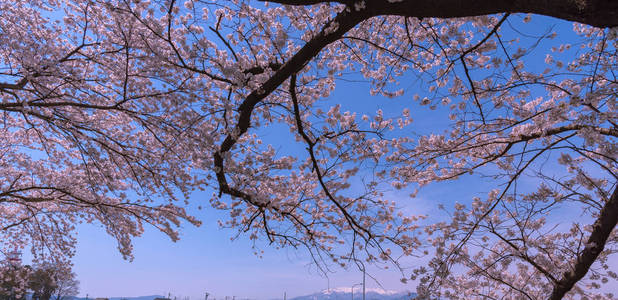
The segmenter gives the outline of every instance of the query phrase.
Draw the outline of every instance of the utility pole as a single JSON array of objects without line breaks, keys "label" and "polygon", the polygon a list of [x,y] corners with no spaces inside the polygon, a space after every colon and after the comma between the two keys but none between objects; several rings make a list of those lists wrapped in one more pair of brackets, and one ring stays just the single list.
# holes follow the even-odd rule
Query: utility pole
[{"label": "utility pole", "polygon": [[327,278],[327,290],[330,294],[330,281],[328,275]]},{"label": "utility pole", "polygon": [[363,296],[362,300],[365,300],[365,267],[363,263]]},{"label": "utility pole", "polygon": [[351,292],[352,300],[354,300],[354,293],[353,295],[354,289],[355,287],[361,285],[361,283],[356,283],[358,284],[353,284],[351,290]]},{"label": "utility pole", "polygon": [[284,290],[284,300],[287,300],[286,293]]}]

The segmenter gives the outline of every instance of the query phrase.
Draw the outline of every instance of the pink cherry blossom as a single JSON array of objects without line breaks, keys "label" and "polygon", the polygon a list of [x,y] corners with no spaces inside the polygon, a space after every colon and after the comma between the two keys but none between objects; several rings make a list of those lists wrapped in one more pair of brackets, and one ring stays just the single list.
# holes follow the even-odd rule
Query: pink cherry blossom
[{"label": "pink cherry blossom", "polygon": [[[176,241],[181,222],[199,225],[200,221],[185,212],[186,204],[206,201],[195,197],[196,191],[211,190],[210,206],[230,213],[219,223],[253,239],[267,240],[274,247],[304,248],[321,270],[360,262],[392,264],[400,269],[404,281],[415,282],[421,299],[573,299],[577,298],[612,299],[601,287],[615,283],[616,275],[607,264],[616,255],[618,238],[614,229],[618,213],[617,80],[616,5],[610,1],[490,1],[408,0],[322,1],[318,0],[232,1],[0,1],[0,109],[3,113],[0,146],[0,232],[3,252],[29,248],[37,260],[69,261],[74,252],[76,224],[99,223],[116,239],[123,257],[132,259],[132,238],[140,235],[146,226],[154,226]],[[443,208],[448,218],[405,214],[397,209],[399,201],[388,197],[390,190],[408,190],[413,198],[421,188],[467,177],[490,178],[495,186],[481,195]],[[339,104],[330,96],[345,78],[369,82],[368,100],[383,101],[382,108],[369,116],[350,98]],[[542,14],[574,23],[572,32],[529,28]],[[401,264],[399,257],[431,256],[429,263],[412,269]],[[437,131],[413,120],[425,115],[449,125]],[[388,98],[409,98],[409,108],[392,110]],[[276,131],[278,142],[290,147],[281,150],[266,132]],[[579,218],[560,218],[564,211],[578,211]]]}]

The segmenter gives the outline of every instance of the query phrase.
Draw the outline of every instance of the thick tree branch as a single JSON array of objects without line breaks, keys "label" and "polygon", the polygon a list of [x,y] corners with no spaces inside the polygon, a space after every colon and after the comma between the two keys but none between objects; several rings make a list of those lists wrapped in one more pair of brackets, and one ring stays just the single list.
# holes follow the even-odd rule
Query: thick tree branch
[{"label": "thick tree branch", "polygon": [[[477,16],[482,15],[504,13],[533,13],[586,24],[601,28],[618,26],[618,1],[612,0],[466,0],[404,0],[397,2],[385,0],[364,0],[366,9],[374,15],[396,15],[421,18],[428,17],[447,18]],[[349,5],[353,1],[341,0],[272,0],[272,2],[289,5],[309,5],[323,3],[340,3]]]},{"label": "thick tree branch", "polygon": [[[234,134],[229,134],[222,143],[219,150],[214,155],[214,165],[220,192],[245,199],[244,193],[228,186],[224,168],[223,153],[228,152],[236,143],[238,137],[245,133],[250,126],[250,121],[253,110],[257,104],[269,95],[287,79],[293,74],[298,72],[326,46],[340,38],[348,31],[362,21],[370,17],[365,13],[354,12],[356,13],[341,12],[334,20],[325,25],[322,31],[308,42],[303,47],[257,90],[252,91],[245,99],[238,108],[239,113],[238,122],[234,130]],[[334,30],[328,30],[334,27]]]},{"label": "thick tree branch", "polygon": [[554,287],[551,295],[548,299],[552,300],[558,300],[563,298],[566,293],[570,291],[575,284],[584,277],[592,265],[603,250],[607,240],[611,234],[617,223],[618,219],[618,186],[617,184],[612,195],[601,210],[598,217],[593,226],[593,230],[587,241],[586,246],[577,259],[572,269],[564,273],[562,277]]}]

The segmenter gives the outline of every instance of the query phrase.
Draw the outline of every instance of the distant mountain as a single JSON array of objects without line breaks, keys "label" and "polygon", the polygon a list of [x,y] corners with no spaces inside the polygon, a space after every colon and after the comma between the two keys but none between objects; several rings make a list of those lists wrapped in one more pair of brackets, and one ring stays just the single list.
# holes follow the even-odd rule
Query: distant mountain
[{"label": "distant mountain", "polygon": [[124,299],[129,300],[152,300],[156,298],[166,298],[166,296],[156,295],[150,295],[152,296],[148,296],[130,297],[110,297],[109,300],[120,300]]},{"label": "distant mountain", "polygon": [[[291,300],[362,300],[362,286],[356,286],[354,289],[353,299],[352,298],[352,288],[348,287],[342,287],[325,290],[311,294],[288,299]],[[415,293],[405,291],[405,292],[392,291],[374,288],[366,288],[366,300],[409,300],[417,296]],[[156,298],[165,298],[165,296],[157,295],[152,295],[150,296],[128,297],[109,297],[108,300],[153,300]],[[92,300],[97,299],[94,297],[71,297],[66,300]]]},{"label": "distant mountain", "polygon": [[[164,296],[158,295],[151,295],[149,296],[127,297],[110,297],[107,299],[112,300],[124,300],[122,299],[131,300],[153,300],[156,298],[164,298]],[[97,298],[95,297],[87,297],[89,298],[81,297],[70,297],[72,298],[68,298],[68,300],[93,300]]]},{"label": "distant mountain", "polygon": [[[320,292],[308,295],[291,298],[290,300],[362,300],[362,287],[354,287],[354,299],[352,299],[352,288],[348,287],[340,287],[328,290],[324,290]],[[415,297],[416,293],[406,292],[388,291],[386,290],[371,288],[366,289],[365,298],[367,300],[408,300]]]}]

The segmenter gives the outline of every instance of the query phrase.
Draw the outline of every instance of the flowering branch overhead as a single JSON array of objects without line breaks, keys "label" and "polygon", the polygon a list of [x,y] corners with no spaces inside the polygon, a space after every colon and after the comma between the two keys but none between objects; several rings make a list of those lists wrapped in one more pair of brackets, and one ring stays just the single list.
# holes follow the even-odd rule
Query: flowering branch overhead
[{"label": "flowering branch overhead", "polygon": [[[140,235],[149,224],[176,240],[182,222],[199,225],[199,221],[185,212],[187,206],[204,204],[229,213],[220,226],[234,228],[260,246],[260,239],[275,247],[304,248],[323,272],[335,265],[345,267],[359,263],[393,263],[406,281],[414,281],[420,297],[457,299],[494,298],[559,299],[581,296],[612,299],[602,288],[618,277],[608,265],[618,249],[615,229],[618,164],[616,93],[618,3],[604,0],[557,1],[411,1],[270,1],[255,5],[250,1],[84,1],[0,2],[0,43],[8,46],[0,49],[0,110],[2,114],[0,149],[0,233],[4,252],[29,246],[37,258],[69,259],[74,252],[76,223],[99,223],[115,238],[124,257],[132,258],[132,238]],[[478,183],[477,197],[433,198],[427,202],[448,204],[444,214],[425,215],[398,208],[417,199],[417,190],[460,180]],[[346,81],[369,87],[368,102],[382,101],[377,112],[367,112],[362,98],[334,93]],[[430,262],[411,269],[402,264],[402,258],[426,256]],[[63,16],[57,20],[49,16],[48,10]],[[201,190],[213,192],[206,202]],[[483,182],[489,182],[493,189],[483,190]]]},{"label": "flowering branch overhead", "polygon": [[528,13],[549,16],[599,27],[613,27],[618,26],[618,5],[615,1],[599,0],[565,1],[558,0],[542,1],[518,0],[504,0],[492,1],[488,0],[478,1],[446,0],[428,1],[406,0],[362,0],[358,1],[312,0],[268,0],[267,2],[298,6],[305,5],[313,5],[325,3],[337,3],[345,5],[357,3],[363,3],[364,9],[374,15],[394,15],[421,18],[431,17],[442,18],[451,18],[503,13]]}]

